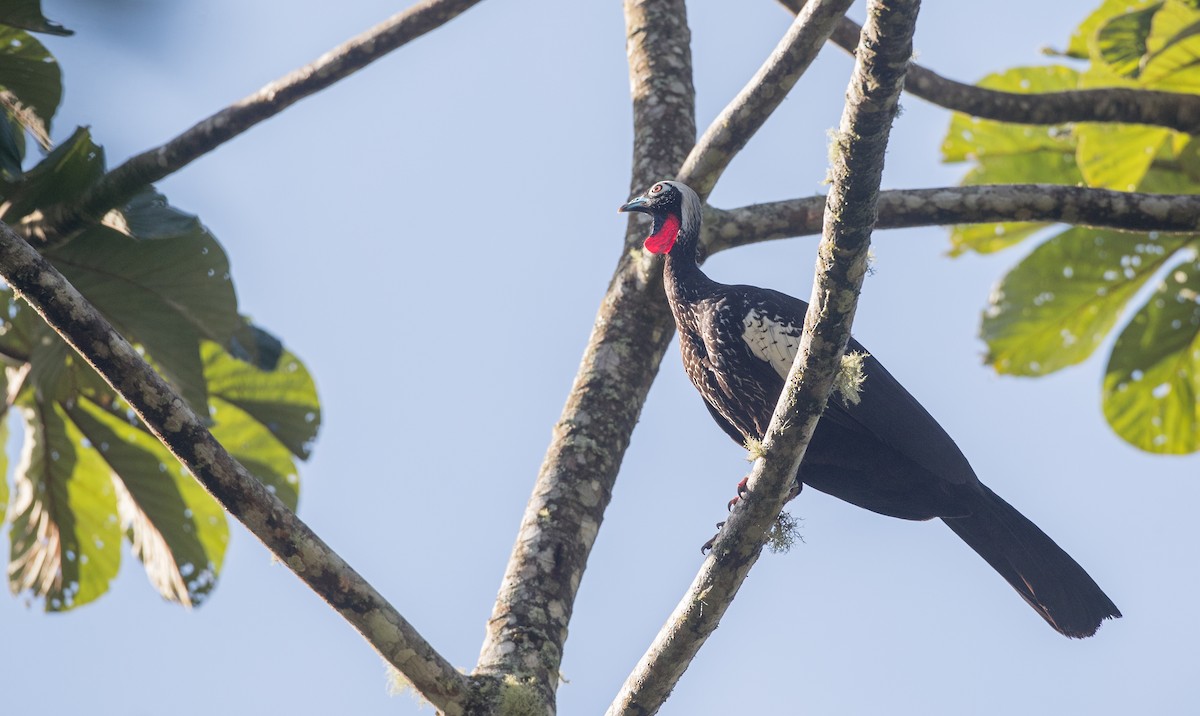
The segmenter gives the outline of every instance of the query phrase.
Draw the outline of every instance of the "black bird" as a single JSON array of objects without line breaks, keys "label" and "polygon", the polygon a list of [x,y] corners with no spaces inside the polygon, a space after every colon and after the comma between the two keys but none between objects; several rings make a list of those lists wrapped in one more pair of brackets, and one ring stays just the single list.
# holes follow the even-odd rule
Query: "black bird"
[{"label": "black bird", "polygon": [[[879,514],[910,520],[941,519],[1004,578],[1054,629],[1071,638],[1091,637],[1104,619],[1120,617],[1120,611],[1079,564],[1027,518],[982,484],[951,437],[878,361],[868,355],[864,360],[865,380],[858,404],[832,396],[818,424],[796,478],[798,482]],[[678,329],[685,370],[720,427],[740,444],[763,438],[797,349],[808,305],[803,301],[770,289],[713,282],[696,263],[702,204],[696,193],[682,183],[662,180],[618,210],[649,214],[654,224],[644,246],[653,253],[666,254],[663,283]],[[867,352],[852,339],[848,350]]]}]

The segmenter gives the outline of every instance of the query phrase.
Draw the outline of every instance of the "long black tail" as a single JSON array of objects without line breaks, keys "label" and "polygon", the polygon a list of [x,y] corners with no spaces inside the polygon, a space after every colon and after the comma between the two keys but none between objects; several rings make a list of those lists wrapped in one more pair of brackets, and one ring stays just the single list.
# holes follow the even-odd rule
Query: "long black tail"
[{"label": "long black tail", "polygon": [[981,485],[982,491],[976,507],[971,515],[959,518],[942,518],[945,523],[1000,574],[1054,629],[1069,637],[1080,638],[1093,636],[1104,619],[1122,617],[1120,611],[1082,567],[1033,523],[985,486]]}]

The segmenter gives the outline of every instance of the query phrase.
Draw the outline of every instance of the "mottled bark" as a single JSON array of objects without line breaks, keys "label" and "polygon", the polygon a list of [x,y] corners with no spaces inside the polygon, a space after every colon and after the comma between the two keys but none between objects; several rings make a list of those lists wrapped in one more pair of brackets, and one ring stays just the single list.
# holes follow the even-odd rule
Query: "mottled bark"
[{"label": "mottled bark", "polygon": [[[996,91],[951,80],[915,63],[910,63],[906,79],[906,91],[939,106],[986,119],[1025,124],[1060,124],[1068,122],[1115,122],[1159,126],[1190,134],[1200,133],[1200,95],[1122,88],[1104,88],[1033,94]],[[854,53],[860,27],[850,19],[843,19],[833,33],[832,40],[846,51]],[[778,0],[794,14],[802,10],[806,0]]]},{"label": "mottled bark", "polygon": [[708,636],[714,630],[761,551],[768,529],[780,514],[805,449],[828,398],[847,341],[865,270],[885,149],[903,83],[919,2],[911,1],[871,2],[837,139],[823,238],[819,252],[816,281],[799,352],[763,443],[763,457],[757,460],[749,478],[749,495],[731,515],[695,581],[610,707],[608,714],[651,714],[657,711]]},{"label": "mottled bark", "polygon": [[0,223],[0,276],[43,317],[46,322],[89,363],[134,410],[151,431],[231,515],[247,527],[281,561],[362,634],[384,659],[397,668],[429,701],[448,714],[462,714],[467,697],[468,680],[434,650],[394,608],[259,481],[225,451],[176,391],[148,365],[110,323],[45,259],[7,225]]},{"label": "mottled bark", "polygon": [[[1200,196],[1151,194],[1071,186],[1030,184],[1026,185],[990,185],[880,191],[879,197],[877,227],[883,229],[1013,221],[1069,223],[1078,226],[1145,232],[1200,233]],[[746,206],[728,210],[706,207],[702,242],[709,254],[743,245],[819,233],[823,224],[825,197],[817,196]]]},{"label": "mottled bark", "polygon": [[[673,331],[673,322],[663,296],[660,261],[634,248],[640,244],[640,229],[631,222],[614,276],[603,299],[578,372],[540,470],[489,623],[476,675],[507,675],[535,691],[551,714],[567,630],[581,579],[632,432]],[[695,141],[694,94],[691,78],[690,37],[683,0],[626,0],[625,11],[634,123],[633,188],[639,189],[659,178],[673,174]]]},{"label": "mottled bark", "polygon": [[273,116],[294,103],[333,84],[412,40],[444,24],[476,4],[480,0],[424,0],[326,53],[312,63],[296,70],[198,123],[169,142],[133,157],[106,174],[76,201],[48,209],[43,216],[32,217],[17,228],[25,235],[52,245],[68,240],[79,232],[99,221],[111,210],[125,204],[142,188],[171,174],[262,121]]}]

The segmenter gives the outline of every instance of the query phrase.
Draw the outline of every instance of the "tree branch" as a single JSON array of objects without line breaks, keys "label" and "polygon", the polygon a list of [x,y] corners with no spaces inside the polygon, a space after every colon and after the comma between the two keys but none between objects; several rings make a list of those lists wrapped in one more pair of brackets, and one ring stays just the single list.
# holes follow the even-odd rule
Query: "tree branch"
[{"label": "tree branch", "polygon": [[[1190,233],[1200,232],[1200,196],[1151,194],[1072,186],[1028,184],[1024,185],[986,185],[881,191],[879,196],[877,228],[886,229],[1011,221],[1058,222],[1081,226],[1144,232],[1152,231]],[[816,196],[753,205],[727,210],[706,207],[702,240],[709,253],[764,241],[818,233],[822,227],[825,197]]]},{"label": "tree branch", "polygon": [[764,458],[757,460],[749,480],[750,493],[730,517],[692,586],[610,707],[609,715],[655,713],[725,611],[760,552],[768,530],[781,511],[808,442],[823,411],[847,341],[865,269],[885,149],[911,51],[911,39],[919,3],[915,0],[882,0],[868,4],[868,16],[837,139],[838,151],[834,158],[832,189],[828,199],[824,235],[818,254],[818,271],[800,348],[763,443]]},{"label": "tree branch", "polygon": [[[1200,95],[1122,88],[1104,88],[1033,94],[996,91],[948,79],[912,62],[906,78],[906,91],[937,105],[974,116],[999,121],[1028,124],[1060,124],[1070,122],[1116,122],[1159,126],[1190,134],[1200,133]],[[843,19],[832,35],[833,42],[853,54],[860,26],[848,19]],[[805,4],[805,0],[779,0],[791,13],[798,13]]]},{"label": "tree branch", "polygon": [[[641,239],[632,221],[615,272],[602,302],[578,372],[540,470],[489,623],[476,674],[510,675],[534,688],[552,713],[563,646],[577,591],[633,428],[672,334],[673,322],[662,292],[661,263],[641,251],[630,251]],[[674,172],[695,140],[694,95],[691,77],[690,34],[683,0],[625,0],[625,12],[634,122],[634,152],[631,185],[637,189]]]},{"label": "tree branch", "polygon": [[406,676],[417,690],[446,714],[463,714],[469,681],[433,649],[393,607],[260,482],[224,450],[180,396],[138,354],[109,322],[45,259],[7,225],[0,222],[0,275],[21,296],[84,358],[137,413],[141,420],[228,512],[245,525],[280,560],[359,631],[384,658]]},{"label": "tree branch", "polygon": [[804,7],[770,56],[750,81],[711,124],[692,150],[680,169],[677,179],[687,184],[703,198],[707,197],[730,162],[781,103],[810,64],[853,0],[815,0]]},{"label": "tree branch", "polygon": [[260,122],[273,116],[292,104],[333,84],[410,41],[444,24],[476,4],[480,0],[424,0],[328,52],[312,63],[296,70],[202,121],[168,142],[131,158],[102,177],[75,202],[51,208],[44,215],[22,223],[21,230],[26,236],[39,239],[51,245],[66,241],[98,221],[109,211],[124,204],[140,189],[171,174]]}]

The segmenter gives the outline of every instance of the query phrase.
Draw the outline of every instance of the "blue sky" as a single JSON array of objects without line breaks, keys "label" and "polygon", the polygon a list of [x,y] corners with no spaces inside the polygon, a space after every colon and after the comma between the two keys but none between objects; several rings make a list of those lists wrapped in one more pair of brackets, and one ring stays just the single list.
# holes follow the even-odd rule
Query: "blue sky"
[{"label": "blue sky", "polygon": [[[240,137],[159,185],[175,205],[198,214],[228,250],[242,307],[306,361],[322,393],[324,422],[314,459],[302,469],[301,515],[456,665],[472,668],[520,516],[620,248],[625,218],[614,211],[628,196],[631,121],[620,2],[491,1]],[[1066,640],[1049,629],[989,567],[940,524],[892,521],[808,490],[792,506],[806,541],[785,555],[765,555],[662,713],[956,714],[1181,713],[1200,702],[1196,553],[1197,459],[1141,455],[1115,438],[1098,412],[1102,357],[1038,382],[998,377],[982,364],[977,322],[990,287],[1023,252],[948,260],[945,229],[878,232],[876,273],[867,279],[854,333],[943,422],[986,483],[1029,516],[1086,567],[1127,616],[1084,642]],[[129,554],[109,596],[72,614],[46,615],[22,599],[0,599],[6,713],[419,713],[417,701],[387,694],[384,665],[360,637],[238,525],[217,592],[193,613],[162,602]],[[53,137],[87,123],[115,166],[394,13],[393,3],[47,1],[46,13],[78,34],[44,40],[63,64],[66,92]],[[695,574],[703,544],[748,465],[703,409],[671,348],[644,411],[584,579],[562,667],[561,714],[596,713],[605,707]],[[710,201],[724,207],[824,192],[828,130],[836,125],[851,62],[831,46],[721,180]],[[915,42],[920,63],[965,82],[1014,65],[1043,63],[1040,46],[1061,46],[1093,2],[926,3]],[[690,16],[701,128],[748,79],[788,26],[788,14],[764,2],[693,3]],[[909,96],[892,137],[885,188],[954,184],[965,169],[937,162],[948,113]],[[807,238],[721,253],[706,266],[713,278],[809,295],[815,239]]]}]

